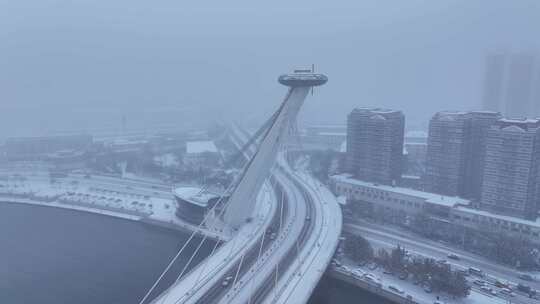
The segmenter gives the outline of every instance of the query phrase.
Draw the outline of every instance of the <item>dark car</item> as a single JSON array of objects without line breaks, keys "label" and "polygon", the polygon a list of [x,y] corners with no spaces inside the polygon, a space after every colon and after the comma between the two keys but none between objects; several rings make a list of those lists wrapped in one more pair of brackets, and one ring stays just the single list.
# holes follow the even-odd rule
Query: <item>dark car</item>
[{"label": "dark car", "polygon": [[518,277],[523,280],[528,281],[533,281],[533,277],[531,275],[527,274],[520,274]]}]

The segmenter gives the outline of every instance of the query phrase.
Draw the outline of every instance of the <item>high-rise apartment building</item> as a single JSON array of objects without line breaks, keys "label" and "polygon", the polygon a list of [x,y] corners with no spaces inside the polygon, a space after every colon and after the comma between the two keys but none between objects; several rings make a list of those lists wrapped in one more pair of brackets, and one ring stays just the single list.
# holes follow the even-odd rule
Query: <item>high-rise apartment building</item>
[{"label": "high-rise apartment building", "polygon": [[372,182],[391,185],[400,181],[402,168],[403,147],[405,118],[401,111],[375,108],[359,108],[354,110],[348,115],[347,128],[347,167],[349,172],[359,179]]},{"label": "high-rise apartment building", "polygon": [[540,119],[500,119],[488,130],[482,191],[481,208],[506,215],[515,216],[530,219],[536,219],[540,197]]},{"label": "high-rise apartment building", "polygon": [[453,196],[458,196],[471,199],[476,202],[480,200],[483,174],[483,167],[485,155],[485,140],[487,131],[500,117],[500,113],[488,111],[456,112],[445,111],[436,113],[430,121],[426,162],[426,170],[423,183],[426,191]]},{"label": "high-rise apartment building", "polygon": [[486,110],[501,112],[508,117],[534,117],[540,115],[540,57],[529,53],[495,53],[487,56],[484,83],[483,108]]},{"label": "high-rise apartment building", "polygon": [[428,138],[428,145],[426,157],[426,170],[423,179],[424,189],[429,192],[437,193],[450,196],[463,196],[466,191],[465,177],[467,172],[466,167],[470,153],[470,139],[471,115],[467,112],[455,112],[445,111],[436,113],[430,120]]},{"label": "high-rise apartment building", "polygon": [[468,164],[466,164],[465,189],[464,197],[471,199],[476,203],[480,200],[483,176],[483,171],[485,159],[487,134],[489,129],[495,122],[501,118],[501,113],[489,111],[474,111],[470,113],[471,124],[470,127],[470,158],[468,158]]}]

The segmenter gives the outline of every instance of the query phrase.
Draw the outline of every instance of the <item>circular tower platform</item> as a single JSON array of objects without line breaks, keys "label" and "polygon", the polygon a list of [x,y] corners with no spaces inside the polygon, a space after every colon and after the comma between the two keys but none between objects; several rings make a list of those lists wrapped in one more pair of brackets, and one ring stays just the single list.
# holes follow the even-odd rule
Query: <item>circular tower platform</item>
[{"label": "circular tower platform", "polygon": [[278,79],[279,83],[291,87],[308,87],[319,86],[324,84],[329,80],[324,74],[320,74],[310,73],[301,72],[299,73],[285,74],[280,76]]}]

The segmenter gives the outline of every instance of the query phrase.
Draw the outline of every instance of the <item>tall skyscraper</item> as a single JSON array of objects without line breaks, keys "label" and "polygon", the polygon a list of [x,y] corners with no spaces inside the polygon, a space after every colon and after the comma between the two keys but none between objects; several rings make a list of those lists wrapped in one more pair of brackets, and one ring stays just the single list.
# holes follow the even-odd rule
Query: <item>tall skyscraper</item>
[{"label": "tall skyscraper", "polygon": [[540,119],[500,119],[488,131],[482,191],[481,206],[484,209],[508,215],[531,219],[536,218],[539,205],[540,195]]},{"label": "tall skyscraper", "polygon": [[446,111],[437,113],[430,119],[428,138],[428,145],[426,159],[426,170],[423,179],[424,189],[429,192],[452,196],[463,196],[466,192],[466,179],[468,159],[470,156],[470,141],[471,115],[467,112],[452,112]]},{"label": "tall skyscraper", "polygon": [[476,202],[480,201],[487,131],[501,117],[499,113],[489,111],[455,112],[437,112],[430,121],[426,162],[426,171],[424,177],[424,187],[426,191],[447,195],[464,197]]},{"label": "tall skyscraper", "polygon": [[402,167],[403,148],[405,117],[401,111],[375,108],[359,108],[354,110],[348,115],[347,128],[347,163],[348,171],[353,174],[356,178],[367,181],[390,185],[399,182],[401,177]]},{"label": "tall skyscraper", "polygon": [[529,53],[495,53],[487,56],[484,83],[483,109],[486,110],[501,112],[506,116],[511,117],[534,117],[540,114],[540,74],[540,57]]},{"label": "tall skyscraper", "polygon": [[481,197],[481,191],[486,150],[486,142],[488,130],[501,116],[499,112],[485,111],[474,111],[470,113],[471,124],[470,127],[470,157],[467,158],[468,164],[466,165],[465,188],[464,197],[471,199],[475,202],[479,201]]}]

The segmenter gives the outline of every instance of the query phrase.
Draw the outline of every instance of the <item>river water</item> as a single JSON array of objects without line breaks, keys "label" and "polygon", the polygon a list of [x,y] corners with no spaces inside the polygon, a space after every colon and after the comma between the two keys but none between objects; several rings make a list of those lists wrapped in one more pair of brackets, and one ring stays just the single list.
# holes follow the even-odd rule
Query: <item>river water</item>
[{"label": "river water", "polygon": [[[98,215],[55,208],[16,204],[0,203],[0,303],[19,304],[60,304],[65,303],[88,304],[137,304],[187,238],[187,234],[131,221]],[[369,294],[337,282],[324,279],[309,304],[343,303],[368,304],[388,303]],[[172,269],[174,273],[179,273],[195,249],[195,244],[187,248]],[[201,259],[210,252],[213,244],[205,243],[197,259]],[[174,281],[176,275],[165,276],[164,283],[157,289],[162,290]]]}]

